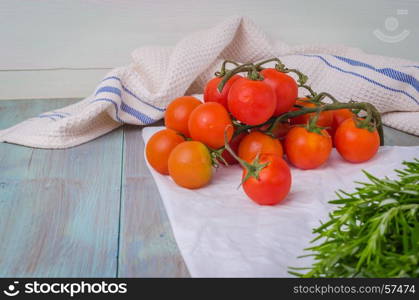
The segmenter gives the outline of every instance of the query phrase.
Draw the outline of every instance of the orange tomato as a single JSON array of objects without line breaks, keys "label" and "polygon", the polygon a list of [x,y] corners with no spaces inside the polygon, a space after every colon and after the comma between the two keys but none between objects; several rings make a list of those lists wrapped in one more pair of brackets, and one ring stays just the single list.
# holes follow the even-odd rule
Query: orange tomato
[{"label": "orange tomato", "polygon": [[224,146],[224,132],[227,131],[228,142],[232,137],[234,130],[230,116],[224,106],[216,102],[208,102],[199,106],[191,113],[188,124],[190,135],[193,140],[199,141],[214,149],[217,149]]},{"label": "orange tomato", "polygon": [[176,146],[171,153],[168,160],[168,167],[170,175],[176,184],[185,188],[194,189],[202,187],[208,184],[211,180],[213,174],[211,156],[209,150],[203,143],[195,141],[186,141]]},{"label": "orange tomato", "polygon": [[258,131],[254,131],[245,136],[239,145],[238,156],[242,159],[246,161],[251,162],[256,156],[264,153],[275,154],[281,156],[283,155],[283,150],[281,144],[278,139],[276,139],[270,136]]},{"label": "orange tomato", "polygon": [[[333,113],[330,111],[325,111],[321,113],[316,124],[321,127],[330,127],[332,126],[333,118]],[[301,124],[307,124],[310,118],[316,114],[314,113],[308,113],[310,114],[306,114],[295,117],[290,120],[292,125]],[[315,107],[317,106],[313,103],[307,101],[307,98],[297,99],[296,104],[305,107]],[[298,108],[293,108],[293,110],[298,110]]]},{"label": "orange tomato", "polygon": [[166,110],[165,115],[165,127],[172,129],[181,133],[187,137],[189,137],[189,133],[188,124],[189,117],[193,110],[198,106],[202,104],[197,98],[190,96],[185,96],[174,99],[169,105]]},{"label": "orange tomato", "polygon": [[372,158],[378,151],[380,144],[380,138],[376,129],[372,132],[364,128],[358,128],[355,123],[355,119],[351,118],[344,121],[336,130],[334,142],[337,150],[344,159],[353,163],[359,163],[364,162]]},{"label": "orange tomato", "polygon": [[184,142],[184,138],[182,137],[173,130],[169,129],[165,129],[155,133],[149,140],[146,146],[146,156],[147,160],[154,170],[160,173],[165,175],[169,174],[168,167],[168,159],[171,152],[178,144]]},{"label": "orange tomato", "polygon": [[325,163],[329,157],[332,149],[332,142],[331,138],[326,130],[321,130],[321,134],[314,132],[309,132],[306,128],[297,126],[291,129],[287,135],[285,141],[285,151],[288,159],[292,164],[298,168],[306,170],[307,169],[313,169],[318,167]]}]

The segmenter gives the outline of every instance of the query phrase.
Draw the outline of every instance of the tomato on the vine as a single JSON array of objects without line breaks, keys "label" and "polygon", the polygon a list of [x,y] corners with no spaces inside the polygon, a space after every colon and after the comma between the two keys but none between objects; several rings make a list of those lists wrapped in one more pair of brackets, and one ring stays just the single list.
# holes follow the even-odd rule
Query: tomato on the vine
[{"label": "tomato on the vine", "polygon": [[[243,132],[233,137],[229,143],[230,146],[232,150],[236,153],[238,152],[239,146],[244,137],[248,134],[245,133]],[[239,162],[225,149],[221,154],[223,159],[230,165],[236,164]]]},{"label": "tomato on the vine", "polygon": [[336,110],[332,110],[333,118],[331,130],[331,136],[333,137],[337,129],[344,120],[355,117],[355,115],[351,110],[347,109],[340,109]]},{"label": "tomato on the vine", "polygon": [[364,162],[372,158],[378,151],[380,144],[380,138],[377,129],[370,131],[366,128],[361,128],[357,127],[356,121],[353,117],[345,120],[336,130],[334,142],[337,150],[344,159],[353,163],[359,163]]},{"label": "tomato on the vine", "polygon": [[238,156],[245,161],[250,162],[258,155],[265,153],[276,154],[282,157],[283,151],[281,144],[279,140],[261,132],[257,131],[253,131],[243,138],[239,146],[238,152]]},{"label": "tomato on the vine", "polygon": [[231,87],[228,96],[228,106],[229,110],[236,119],[248,125],[258,125],[263,123],[273,116],[276,106],[276,97],[274,92],[271,87],[261,80],[253,80],[246,78],[242,78],[235,81]]},{"label": "tomato on the vine", "polygon": [[[271,131],[272,136],[278,139],[279,139],[280,143],[284,149],[284,141],[286,136],[292,127],[291,126],[289,120],[285,120],[287,121],[278,122],[275,124]],[[270,124],[268,124],[263,126],[255,130],[265,131],[269,130]]]},{"label": "tomato on the vine", "polygon": [[188,123],[189,117],[193,110],[197,107],[202,104],[197,98],[190,96],[184,96],[174,99],[168,106],[165,113],[165,125],[166,127],[182,133],[184,136],[189,137]]},{"label": "tomato on the vine", "polygon": [[210,153],[207,147],[203,143],[195,141],[186,141],[176,146],[171,153],[168,160],[168,167],[169,173],[175,183],[185,188],[194,189],[202,187],[208,184],[211,180],[213,172],[212,167],[212,162]]},{"label": "tomato on the vine", "polygon": [[[330,111],[324,111],[320,113],[317,123],[315,124],[320,127],[331,127],[333,120],[333,113]],[[307,113],[309,114],[304,114],[290,119],[292,125],[301,124],[307,124],[310,118],[314,116],[316,114],[314,113]],[[307,98],[303,98],[296,101],[296,105],[298,105],[304,107],[312,108],[316,107],[316,104],[309,102]],[[293,108],[293,110],[298,110],[298,108]]]},{"label": "tomato on the vine", "polygon": [[[289,193],[291,185],[291,174],[290,169],[286,162],[279,155],[273,154],[262,154],[255,162],[262,168],[256,172],[258,173],[250,176],[248,168],[243,168],[243,188],[246,194],[255,202],[261,205],[274,205],[282,201]],[[265,163],[266,165],[262,167]]]},{"label": "tomato on the vine", "polygon": [[284,73],[280,72],[273,68],[268,68],[261,71],[260,74],[264,77],[263,81],[267,84],[274,90],[276,97],[276,102],[277,102],[275,111],[273,116],[277,116],[284,113],[289,111],[295,103],[298,96],[298,86],[295,80],[290,76]]},{"label": "tomato on the vine", "polygon": [[188,122],[190,135],[193,140],[199,141],[214,149],[218,149],[224,145],[224,132],[227,131],[227,137],[229,142],[232,137],[234,130],[231,119],[226,109],[221,104],[214,102],[207,102],[197,107],[191,114]]},{"label": "tomato on the vine", "polygon": [[323,129],[319,133],[310,131],[304,127],[297,126],[291,129],[287,135],[285,141],[285,150],[288,160],[296,167],[304,170],[316,168],[325,163],[329,157],[332,149],[332,141],[327,131]]},{"label": "tomato on the vine", "polygon": [[147,160],[152,167],[158,172],[165,175],[169,174],[168,167],[168,159],[171,152],[178,144],[184,142],[184,138],[179,135],[178,133],[171,129],[165,129],[155,133],[149,140],[146,146],[146,156]]},{"label": "tomato on the vine", "polygon": [[221,77],[215,77],[209,81],[206,85],[204,89],[204,95],[203,97],[205,102],[217,102],[221,104],[227,109],[228,109],[227,97],[231,87],[235,81],[243,77],[241,76],[236,74],[230,78],[229,79],[224,86],[222,92],[220,93],[218,89],[218,85],[219,85],[223,78]]}]

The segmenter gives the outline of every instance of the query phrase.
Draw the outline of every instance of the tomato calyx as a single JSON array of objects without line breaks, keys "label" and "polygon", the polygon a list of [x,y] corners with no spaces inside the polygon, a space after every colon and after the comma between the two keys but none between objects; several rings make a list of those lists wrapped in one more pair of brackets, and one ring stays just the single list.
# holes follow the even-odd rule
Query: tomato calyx
[{"label": "tomato calyx", "polygon": [[258,180],[259,180],[259,174],[263,169],[269,165],[269,162],[263,163],[262,165],[259,161],[260,157],[260,154],[257,154],[255,158],[253,160],[251,164],[248,163],[244,161],[246,164],[246,166],[241,165],[247,170],[246,175],[242,180],[241,184],[242,184],[248,180],[249,178],[253,177]]},{"label": "tomato calyx", "polygon": [[224,152],[225,148],[226,147],[222,147],[218,149],[214,149],[208,146],[206,146],[208,150],[210,153],[211,159],[211,163],[214,168],[218,168],[220,162],[226,166],[228,166],[229,165],[227,161],[223,158],[222,153]]},{"label": "tomato calyx", "polygon": [[303,126],[307,131],[315,133],[321,135],[323,135],[323,131],[324,129],[328,129],[330,127],[322,127],[317,125],[317,122],[321,113],[323,110],[324,109],[319,109],[315,115],[311,117],[310,118],[307,124]]},{"label": "tomato calyx", "polygon": [[369,132],[373,132],[375,131],[377,127],[375,123],[371,120],[370,120],[367,115],[367,118],[363,119],[358,117],[354,118],[354,121],[357,128],[368,130]]}]

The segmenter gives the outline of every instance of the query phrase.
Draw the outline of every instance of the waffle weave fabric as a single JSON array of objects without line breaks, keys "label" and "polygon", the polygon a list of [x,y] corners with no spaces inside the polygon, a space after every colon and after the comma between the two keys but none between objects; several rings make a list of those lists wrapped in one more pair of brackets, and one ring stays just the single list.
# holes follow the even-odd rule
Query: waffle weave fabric
[{"label": "waffle weave fabric", "polygon": [[[173,47],[141,47],[133,51],[131,65],[114,69],[99,83],[95,91],[82,101],[61,109],[44,113],[0,132],[0,141],[24,145],[31,147],[55,149],[71,147],[87,142],[108,132],[126,123],[140,125],[149,125],[163,118],[165,108],[174,98],[187,94],[201,93],[205,84],[226,58],[240,62],[257,61],[277,56],[290,68],[296,68],[309,76],[309,84],[317,91],[329,92],[342,102],[353,100],[371,102],[383,115],[383,123],[389,126],[419,136],[419,63],[397,58],[393,58],[367,54],[358,49],[337,45],[305,45],[291,46],[279,41],[273,41],[248,18],[235,16],[207,30],[188,35]],[[301,96],[306,91],[300,90]]]}]

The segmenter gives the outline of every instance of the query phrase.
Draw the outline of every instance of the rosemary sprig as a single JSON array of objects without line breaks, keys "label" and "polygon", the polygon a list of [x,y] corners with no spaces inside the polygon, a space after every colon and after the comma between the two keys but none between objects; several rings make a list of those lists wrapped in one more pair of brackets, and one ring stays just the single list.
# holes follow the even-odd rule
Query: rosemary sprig
[{"label": "rosemary sprig", "polygon": [[[402,162],[406,167],[402,170],[395,170],[400,178],[393,180],[388,178],[380,179],[364,171],[370,182],[360,184],[352,194],[342,191],[337,192],[338,199],[329,203],[341,205],[336,210],[329,214],[330,220],[312,231],[317,235],[311,242],[322,242],[305,250],[311,251],[315,261],[310,268],[292,268],[289,273],[301,277],[377,277],[381,278],[396,277],[419,277],[419,160],[415,159],[410,162]],[[299,273],[304,269],[307,273]]]}]

